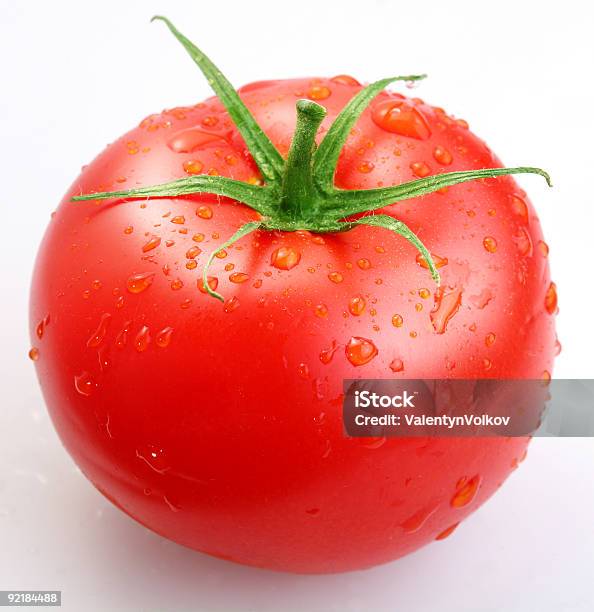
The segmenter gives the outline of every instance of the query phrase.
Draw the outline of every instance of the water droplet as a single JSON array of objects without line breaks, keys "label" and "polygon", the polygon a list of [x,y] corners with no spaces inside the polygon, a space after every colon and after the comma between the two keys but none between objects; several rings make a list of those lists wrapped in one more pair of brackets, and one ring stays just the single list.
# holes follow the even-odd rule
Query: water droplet
[{"label": "water droplet", "polygon": [[92,379],[89,373],[84,371],[80,374],[74,376],[74,384],[76,391],[80,394],[84,396],[90,396],[96,387],[96,383]]},{"label": "water droplet", "polygon": [[196,211],[196,215],[201,218],[204,219],[211,219],[213,216],[213,212],[211,208],[209,206],[205,205],[200,205]]},{"label": "water droplet", "polygon": [[533,252],[533,248],[531,236],[525,228],[521,226],[517,231],[513,238],[516,245],[521,255],[527,257],[532,256]]},{"label": "water droplet", "polygon": [[393,359],[389,366],[391,370],[395,373],[400,372],[404,370],[404,365],[402,360],[398,358],[394,358],[396,359]]},{"label": "water droplet", "polygon": [[45,330],[46,327],[49,323],[49,316],[48,314],[45,318],[40,321],[36,327],[36,333],[37,337],[41,340],[43,337]]},{"label": "water droplet", "polygon": [[375,166],[372,162],[366,161],[364,161],[359,164],[358,169],[359,172],[364,174],[369,173],[373,170]]},{"label": "water droplet", "polygon": [[170,149],[177,153],[190,153],[204,145],[216,141],[224,140],[223,136],[219,134],[213,133],[193,127],[176,132],[167,143]]},{"label": "water droplet", "polygon": [[547,312],[551,315],[555,314],[557,310],[558,303],[557,292],[555,283],[551,282],[547,291],[545,295],[545,308]]},{"label": "water droplet", "polygon": [[436,294],[436,297],[434,309],[431,311],[430,316],[435,331],[439,334],[445,333],[448,323],[457,312],[461,304],[461,299],[462,291],[456,288],[446,293],[442,286]]},{"label": "water droplet", "polygon": [[343,280],[343,275],[340,273],[335,271],[328,274],[328,277],[332,282],[337,284],[342,282]]},{"label": "water droplet", "polygon": [[309,376],[309,369],[306,363],[300,363],[297,368],[298,375],[302,378],[307,379]]},{"label": "water droplet", "polygon": [[517,195],[514,194],[510,196],[510,202],[512,210],[515,214],[519,216],[526,222],[528,222],[528,207],[524,199]]},{"label": "water droplet", "polygon": [[371,266],[371,264],[369,260],[365,258],[362,258],[357,261],[357,265],[360,269],[365,270],[369,269]]},{"label": "water droplet", "polygon": [[427,299],[431,294],[431,292],[426,288],[421,288],[418,293],[419,293],[419,296],[423,299]]},{"label": "water droplet", "polygon": [[541,379],[545,385],[548,385],[550,383],[551,379],[551,374],[548,370],[544,370],[541,375]]},{"label": "water droplet", "polygon": [[224,307],[223,309],[225,313],[230,313],[236,310],[240,305],[238,298],[234,296],[226,302],[225,301]]},{"label": "water droplet", "polygon": [[101,317],[97,328],[87,341],[87,347],[96,347],[100,345],[104,339],[111,319],[111,314],[105,312]]},{"label": "water droplet", "polygon": [[385,100],[374,107],[372,113],[372,120],[381,128],[387,131],[405,136],[423,140],[431,137],[431,131],[422,113],[409,102],[405,100]]},{"label": "water droplet", "polygon": [[333,82],[338,83],[344,85],[356,86],[360,86],[360,83],[356,79],[349,75],[337,75],[330,80]]},{"label": "water droplet", "polygon": [[539,250],[539,251],[543,257],[548,257],[549,252],[549,248],[546,242],[540,240],[537,245]]},{"label": "water droplet", "polygon": [[496,239],[490,236],[486,236],[483,240],[483,245],[486,251],[490,253],[495,253],[497,250],[497,243]]},{"label": "water droplet", "polygon": [[192,240],[195,242],[199,243],[203,241],[205,237],[205,235],[201,233],[197,233],[192,236]]},{"label": "water droplet", "polygon": [[122,348],[126,345],[127,341],[127,337],[131,326],[133,321],[127,321],[124,325],[123,329],[119,332],[116,338],[115,343],[118,348]]},{"label": "water droplet", "polygon": [[148,288],[152,284],[154,277],[154,273],[141,273],[130,276],[127,281],[127,290],[131,293],[136,294],[140,293]]},{"label": "water droplet", "polygon": [[489,347],[493,345],[496,339],[496,334],[492,332],[491,332],[486,335],[485,340],[485,344],[488,348]]},{"label": "water droplet", "polygon": [[429,175],[431,171],[430,167],[424,162],[414,162],[409,165],[414,175],[420,178],[423,178]]},{"label": "water droplet", "polygon": [[183,163],[183,169],[187,174],[191,175],[195,175],[200,174],[204,167],[203,163],[198,160],[188,160]]},{"label": "water droplet", "polygon": [[315,307],[314,311],[316,315],[320,318],[326,318],[328,315],[328,309],[326,305],[324,304],[319,304]]},{"label": "water droplet", "polygon": [[[440,268],[448,264],[448,260],[446,257],[442,257],[431,252],[431,257],[436,267],[436,268]],[[429,269],[428,264],[424,257],[420,252],[416,256],[416,261],[418,265],[425,269]]]},{"label": "water droplet", "polygon": [[455,493],[450,502],[451,506],[458,508],[466,506],[472,502],[476,495],[480,484],[480,475],[476,475],[469,479],[465,477],[461,478],[457,484]]},{"label": "water droplet", "polygon": [[436,511],[438,507],[437,505],[432,505],[420,509],[400,524],[400,525],[406,533],[414,533],[420,530],[426,522]]},{"label": "water droplet", "polygon": [[134,347],[138,352],[142,352],[146,350],[151,340],[149,328],[144,324],[137,334],[134,340]]},{"label": "water droplet", "polygon": [[171,218],[170,222],[174,224],[181,225],[185,224],[185,217],[182,215],[178,215]]},{"label": "water droplet", "polygon": [[334,355],[338,347],[336,341],[332,341],[331,347],[324,349],[320,352],[319,357],[320,361],[325,365],[329,364],[331,362]]},{"label": "water droplet", "polygon": [[160,474],[162,474],[170,468],[164,450],[158,446],[153,444],[146,444],[145,446],[136,450],[136,457],[146,463],[151,469]]},{"label": "water droplet", "polygon": [[327,98],[331,95],[331,91],[328,87],[319,85],[314,85],[309,88],[308,97],[313,100],[322,100]]},{"label": "water droplet", "polygon": [[[207,284],[211,291],[216,291],[218,284],[218,277],[208,276],[207,279]],[[198,289],[203,293],[207,294],[207,290],[205,286],[202,277],[197,282]]]},{"label": "water droplet", "polygon": [[437,535],[435,539],[437,540],[441,540],[445,539],[453,533],[457,527],[458,527],[459,523],[454,523],[454,524],[444,530]]},{"label": "water droplet", "polygon": [[197,257],[202,251],[198,246],[191,246],[186,252],[185,256],[189,259],[193,259]]},{"label": "water droplet", "polygon": [[485,308],[488,304],[493,298],[493,294],[489,288],[482,289],[480,295],[470,296],[470,301],[476,308],[481,309]]},{"label": "water droplet", "polygon": [[156,335],[155,340],[156,345],[161,348],[165,348],[169,345],[173,331],[173,328],[168,326],[164,328]]},{"label": "water droplet", "polygon": [[351,337],[345,348],[345,353],[349,362],[356,367],[364,365],[368,363],[377,356],[378,352],[377,348],[371,340],[360,337]]},{"label": "water droplet", "polygon": [[289,270],[295,267],[300,261],[301,257],[301,253],[290,247],[280,247],[273,252],[271,256],[271,265],[281,270]]},{"label": "water droplet", "polygon": [[562,347],[562,346],[558,339],[555,340],[554,348],[554,352],[555,356],[557,356],[561,353]]},{"label": "water droplet", "polygon": [[444,147],[440,146],[436,146],[433,151],[433,156],[437,162],[443,165],[450,165],[453,160],[451,153]]},{"label": "water droplet", "polygon": [[33,347],[29,350],[28,355],[29,359],[33,361],[37,361],[39,358],[39,349],[35,347]]},{"label": "water droplet", "polygon": [[392,325],[397,328],[402,327],[403,323],[403,317],[399,314],[394,314],[392,318]]},{"label": "water droplet", "polygon": [[132,233],[134,228],[132,227],[134,226],[127,226],[124,230],[124,234],[126,234],[128,235]]},{"label": "water droplet", "polygon": [[152,250],[159,246],[161,242],[161,238],[156,236],[152,236],[142,247],[142,252],[147,252]]},{"label": "water droplet", "polygon": [[230,275],[229,278],[231,282],[239,284],[245,282],[249,279],[249,275],[245,273],[239,272],[237,272]]},{"label": "water droplet", "polygon": [[355,316],[360,316],[364,312],[366,305],[365,299],[361,296],[356,296],[351,298],[349,302],[348,307],[350,313]]}]

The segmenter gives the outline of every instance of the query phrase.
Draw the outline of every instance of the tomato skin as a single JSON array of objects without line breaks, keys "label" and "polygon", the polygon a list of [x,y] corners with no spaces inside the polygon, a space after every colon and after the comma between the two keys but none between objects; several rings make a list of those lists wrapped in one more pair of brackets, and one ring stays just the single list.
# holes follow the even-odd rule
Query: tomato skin
[{"label": "tomato skin", "polygon": [[[201,271],[207,255],[256,214],[245,206],[209,195],[149,201],[69,202],[78,193],[168,182],[198,168],[254,183],[258,171],[218,101],[213,99],[194,107],[176,109],[149,118],[113,144],[82,171],[55,213],[39,251],[31,292],[31,339],[40,352],[36,367],[51,417],[64,445],[90,481],[109,499],[145,526],[184,545],[237,562],[286,571],[321,573],[360,569],[395,559],[424,545],[479,507],[500,485],[523,457],[528,439],[352,439],[343,437],[341,395],[344,378],[541,378],[552,371],[555,337],[549,270],[538,219],[528,199],[511,178],[487,179],[387,207],[386,211],[407,223],[445,264],[440,269],[446,294],[460,290],[460,303],[449,318],[437,310],[433,282],[410,243],[380,228],[361,227],[339,235],[259,233],[238,242],[210,269],[227,301],[224,305],[199,290]],[[411,180],[428,169],[431,173],[502,165],[482,141],[448,115],[419,101],[407,101],[425,120],[431,136],[416,138],[384,130],[372,120],[375,106],[400,95],[384,93],[363,114],[341,157],[335,180],[342,188],[368,188]],[[326,127],[360,86],[341,81],[303,79],[255,83],[240,90],[247,105],[284,156],[288,151],[295,122],[295,100],[328,89]],[[345,347],[353,336],[371,341],[378,354],[358,368],[347,359]],[[176,134],[190,149],[196,134],[178,132],[196,128],[225,138],[204,138],[194,150],[175,152],[168,144]],[[288,270],[272,266],[273,253],[282,246],[300,254],[299,262]],[[479,485],[465,506],[453,503],[457,491],[470,481]],[[352,298],[364,299],[364,310],[356,315],[348,308]],[[147,273],[140,293],[130,278]],[[236,272],[249,275],[239,284],[228,277]],[[389,368],[396,358],[403,363],[400,372]],[[37,326],[50,315],[40,339]],[[192,246],[202,251],[188,258]]]}]

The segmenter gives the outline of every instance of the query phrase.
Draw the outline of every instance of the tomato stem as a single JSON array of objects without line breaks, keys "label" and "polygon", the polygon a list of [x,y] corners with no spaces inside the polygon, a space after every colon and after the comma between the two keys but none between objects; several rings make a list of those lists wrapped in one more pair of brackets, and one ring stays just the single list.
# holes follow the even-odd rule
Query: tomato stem
[{"label": "tomato stem", "polygon": [[260,220],[247,223],[209,257],[203,272],[204,289],[214,298],[224,299],[209,287],[206,274],[216,254],[222,249],[257,229],[268,231],[288,231],[307,230],[318,233],[347,231],[359,225],[382,227],[407,239],[423,256],[435,282],[439,285],[439,275],[428,250],[412,230],[400,221],[385,213],[349,221],[352,216],[381,209],[396,202],[425,195],[446,187],[474,180],[505,175],[528,173],[540,175],[551,185],[549,174],[540,169],[532,167],[496,168],[452,172],[426,177],[399,185],[366,190],[345,190],[334,187],[334,177],[340,153],[353,126],[372,100],[389,84],[395,81],[413,81],[421,79],[426,75],[411,75],[386,78],[364,87],[351,99],[335,119],[317,148],[315,138],[326,113],[326,108],[310,100],[297,100],[297,123],[287,160],[283,158],[253,116],[229,81],[205,54],[174,27],[166,17],[157,16],[152,19],[164,22],[202,72],[226,109],[250,151],[266,183],[261,187],[225,177],[202,175],[179,179],[168,183],[129,190],[86,194],[73,197],[72,201],[80,201],[116,198],[174,197],[197,193],[210,193],[229,197],[248,206],[261,215]]},{"label": "tomato stem", "polygon": [[316,148],[315,138],[319,127],[326,114],[326,109],[320,105],[309,100],[302,99],[296,102],[297,114],[297,122],[291,146],[285,166],[280,199],[280,215],[295,221],[305,223],[314,221],[319,217],[320,195],[314,183],[312,169],[313,154]]}]

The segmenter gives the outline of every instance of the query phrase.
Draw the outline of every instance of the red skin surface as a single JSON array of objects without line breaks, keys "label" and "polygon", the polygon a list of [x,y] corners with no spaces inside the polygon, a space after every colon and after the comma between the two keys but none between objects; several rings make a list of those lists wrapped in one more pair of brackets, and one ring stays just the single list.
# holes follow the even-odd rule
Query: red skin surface
[{"label": "red skin surface", "polygon": [[[256,213],[242,205],[209,195],[149,201],[69,202],[73,194],[157,184],[185,176],[183,162],[200,161],[204,170],[247,181],[259,175],[221,104],[212,98],[201,104],[152,116],[107,148],[76,180],[51,220],[37,259],[31,294],[32,343],[40,352],[35,364],[49,411],[63,443],[88,478],[105,496],[146,527],[187,546],[240,563],[296,572],[335,572],[364,568],[395,559],[431,541],[479,507],[497,489],[525,454],[527,438],[441,439],[356,439],[343,436],[341,396],[344,378],[540,378],[552,369],[555,340],[553,299],[541,228],[532,206],[513,179],[506,177],[464,184],[384,209],[412,227],[434,255],[449,261],[439,269],[446,294],[459,289],[461,302],[442,334],[434,328],[435,287],[427,270],[417,263],[417,252],[406,240],[380,228],[362,227],[337,235],[255,233],[235,244],[211,268],[227,306],[197,289],[206,256]],[[423,116],[432,135],[421,139],[388,131],[375,124],[371,114],[383,101],[402,97],[383,92],[360,118],[342,153],[335,181],[341,188],[371,188],[415,179],[411,163],[426,162],[431,173],[501,166],[499,160],[464,124],[419,101],[411,102]],[[360,86],[325,79],[254,83],[239,92],[283,156],[287,153],[295,123],[295,100],[310,95],[329,109],[322,133]],[[189,153],[173,152],[167,144],[178,131],[192,127],[223,135]],[[344,350],[352,336],[372,341],[378,354],[365,365],[354,366]],[[273,251],[280,247],[292,247],[302,258],[291,270],[281,270],[270,264]],[[127,280],[137,273],[154,273],[152,285],[137,294],[127,290]],[[453,503],[463,479],[480,485],[463,506]],[[349,301],[358,295],[366,300],[363,314],[350,314]],[[187,251],[195,245],[201,248],[195,269],[187,269]],[[449,166],[437,161],[433,151],[444,146],[453,157]],[[163,328],[172,328],[168,346],[160,347],[156,337]],[[151,338],[145,349],[137,336],[145,325]],[[92,340],[105,312],[110,315],[106,329]],[[198,205],[211,207],[212,219],[197,216]],[[142,252],[152,235],[162,239],[156,248]],[[230,273],[250,275],[243,284],[229,281]],[[118,347],[118,336],[130,321],[126,344]],[[400,358],[404,369],[394,373],[389,364]],[[496,240],[494,253],[484,246],[486,236]],[[342,274],[342,282],[331,282],[330,272]],[[40,339],[37,325],[49,316]],[[403,319],[400,328],[391,322],[397,313]],[[357,261],[367,259],[371,266],[362,270]],[[203,242],[192,241],[196,233],[204,234]]]}]

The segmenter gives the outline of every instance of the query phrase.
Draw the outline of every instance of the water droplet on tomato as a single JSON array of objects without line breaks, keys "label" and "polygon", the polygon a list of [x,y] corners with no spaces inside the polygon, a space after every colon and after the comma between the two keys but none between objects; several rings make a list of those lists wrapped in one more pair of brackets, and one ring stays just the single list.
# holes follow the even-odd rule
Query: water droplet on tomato
[{"label": "water droplet on tomato", "polygon": [[555,356],[557,356],[561,353],[562,347],[562,346],[558,339],[555,340],[554,348],[554,352]]},{"label": "water droplet on tomato", "polygon": [[391,370],[395,373],[400,372],[404,370],[404,365],[402,360],[398,358],[394,358],[396,359],[393,359],[389,366]]},{"label": "water droplet on tomato", "polygon": [[361,296],[356,296],[351,298],[349,302],[348,307],[350,313],[355,316],[360,316],[364,312],[366,305],[365,299]]},{"label": "water droplet on tomato", "polygon": [[185,256],[189,259],[193,259],[197,257],[202,251],[198,246],[191,246],[186,252]]},{"label": "water droplet on tomato", "polygon": [[334,355],[338,347],[336,341],[333,340],[330,348],[324,349],[320,352],[319,357],[320,361],[325,365],[329,364],[331,362]]},{"label": "water droplet on tomato", "polygon": [[333,82],[338,83],[344,85],[357,86],[361,85],[356,79],[349,75],[337,75],[330,80]]},{"label": "water droplet on tomato", "polygon": [[239,284],[246,282],[249,279],[249,275],[245,273],[241,272],[237,272],[235,273],[234,273],[229,276],[229,280],[234,283]]},{"label": "water droplet on tomato", "polygon": [[204,219],[211,219],[213,216],[213,212],[211,208],[209,206],[205,205],[200,205],[196,211],[196,215],[201,218]]},{"label": "water droplet on tomato", "polygon": [[362,258],[357,261],[357,265],[360,269],[365,270],[369,269],[371,266],[371,264],[369,260],[365,258]]},{"label": "water droplet on tomato", "polygon": [[429,175],[431,171],[429,166],[424,162],[414,162],[409,165],[414,175],[420,178],[423,178]]},{"label": "water droplet on tomato", "polygon": [[437,535],[435,539],[437,540],[441,540],[445,539],[453,533],[457,527],[458,527],[459,523],[454,523],[454,524],[444,530]]},{"label": "water droplet on tomato", "polygon": [[155,338],[155,342],[158,347],[163,348],[167,347],[169,345],[173,331],[172,327],[168,326],[159,331]]},{"label": "water droplet on tomato", "polygon": [[457,484],[455,493],[450,502],[452,507],[459,508],[466,506],[472,502],[476,495],[480,484],[480,475],[476,475],[469,479],[465,477],[461,478]]},{"label": "water droplet on tomato", "polygon": [[141,273],[130,276],[127,281],[127,290],[131,293],[136,294],[140,293],[148,288],[152,284],[154,277],[154,273]]},{"label": "water droplet on tomato", "polygon": [[328,315],[328,309],[326,305],[324,304],[319,304],[315,307],[314,311],[316,315],[320,318],[326,318]]},{"label": "water droplet on tomato", "polygon": [[238,298],[234,296],[226,302],[225,303],[223,309],[225,313],[230,313],[236,310],[240,305]]},{"label": "water droplet on tomato", "polygon": [[185,217],[182,215],[179,215],[172,217],[170,221],[171,223],[181,225],[185,224]]},{"label": "water droplet on tomato", "polygon": [[356,367],[364,365],[368,363],[377,356],[378,352],[377,348],[371,340],[360,337],[351,337],[345,348],[345,353],[349,362]]},{"label": "water droplet on tomato", "polygon": [[368,161],[364,161],[359,164],[358,168],[357,168],[360,173],[370,173],[374,168],[375,167],[373,163]]},{"label": "water droplet on tomato", "polygon": [[519,216],[526,222],[528,222],[528,206],[523,198],[515,194],[510,196],[510,202],[512,210],[515,214]]},{"label": "water droplet on tomato", "polygon": [[528,232],[524,227],[520,227],[517,231],[513,238],[519,252],[523,256],[530,257],[533,253],[533,248],[531,236]]},{"label": "water droplet on tomato", "polygon": [[74,385],[77,392],[81,395],[86,396],[90,396],[96,387],[96,383],[92,379],[89,373],[84,371],[80,374],[74,376]]},{"label": "water droplet on tomato", "polygon": [[39,349],[35,347],[33,347],[29,350],[28,355],[29,359],[33,361],[37,361],[39,358]]},{"label": "water droplet on tomato", "polygon": [[431,132],[426,120],[421,112],[409,102],[405,100],[385,100],[374,107],[372,113],[372,119],[376,125],[386,131],[422,140],[429,138],[431,136]]},{"label": "water droplet on tomato", "polygon": [[343,275],[340,273],[335,271],[328,274],[328,277],[332,282],[337,284],[342,282],[343,280]]},{"label": "water droplet on tomato", "polygon": [[392,318],[392,325],[397,328],[402,327],[403,323],[403,317],[399,314],[394,314]]},{"label": "water droplet on tomato", "polygon": [[451,153],[444,147],[440,146],[436,146],[433,151],[433,156],[437,162],[443,165],[450,165],[453,160]]},{"label": "water droplet on tomato", "polygon": [[161,238],[156,236],[152,236],[142,247],[142,252],[147,252],[152,250],[159,246],[161,242]]},{"label": "water droplet on tomato", "polygon": [[[442,257],[431,252],[431,257],[436,267],[436,268],[440,268],[448,264],[448,260],[446,257]],[[429,266],[424,256],[420,252],[416,256],[416,261],[418,265],[425,269],[429,269]]]},{"label": "water droplet on tomato", "polygon": [[111,319],[111,314],[105,312],[101,317],[97,328],[87,341],[87,347],[96,347],[100,345],[104,339]]},{"label": "water droplet on tomato", "polygon": [[[218,277],[208,276],[207,279],[207,284],[211,291],[216,291],[218,284]],[[202,278],[197,281],[198,289],[203,293],[207,294],[207,290],[205,286]]]},{"label": "water droplet on tomato", "polygon": [[195,175],[200,174],[204,167],[203,163],[198,160],[188,160],[183,163],[183,169],[187,174],[191,175]]},{"label": "water droplet on tomato", "polygon": [[406,533],[414,533],[420,530],[429,518],[436,512],[438,505],[430,505],[417,511],[404,521],[400,525]]},{"label": "water droplet on tomato", "polygon": [[497,243],[496,239],[490,236],[486,236],[483,240],[483,243],[484,249],[490,253],[495,253],[497,250]]},{"label": "water droplet on tomato", "polygon": [[539,251],[543,257],[548,257],[549,252],[549,248],[546,242],[545,242],[541,240],[538,243],[538,247]]},{"label": "water droplet on tomato", "polygon": [[313,100],[322,100],[327,98],[331,95],[331,91],[328,87],[319,85],[312,85],[309,90],[307,96],[308,97]]},{"label": "water droplet on tomato", "polygon": [[482,289],[480,295],[470,296],[470,301],[476,308],[481,309],[485,308],[488,304],[493,298],[493,295],[490,289],[486,288]]},{"label": "water droplet on tomato", "polygon": [[496,334],[492,332],[491,332],[486,335],[485,340],[485,344],[488,348],[489,347],[493,345],[496,339]]},{"label": "water droplet on tomato", "polygon": [[271,256],[271,265],[280,270],[289,270],[295,267],[300,261],[301,257],[301,253],[290,247],[280,247],[273,252]]},{"label": "water droplet on tomato", "polygon": [[447,293],[442,286],[435,295],[435,305],[433,310],[431,311],[430,316],[435,331],[439,334],[445,333],[448,323],[457,312],[461,304],[461,300],[462,290],[455,288]]},{"label": "water droplet on tomato", "polygon": [[138,352],[142,352],[146,350],[151,340],[149,328],[144,324],[137,334],[134,340],[134,347]]},{"label": "water droplet on tomato", "polygon": [[206,144],[217,141],[224,140],[223,136],[219,134],[213,133],[193,127],[176,132],[167,143],[168,147],[173,151],[177,153],[190,153]]},{"label": "water droplet on tomato", "polygon": [[558,303],[557,292],[555,283],[551,282],[547,291],[545,295],[545,309],[550,315],[554,314],[557,310]]},{"label": "water droplet on tomato", "polygon": [[127,321],[124,325],[123,329],[119,332],[116,338],[115,343],[118,348],[122,348],[126,345],[127,341],[127,337],[131,326],[133,321]]}]

